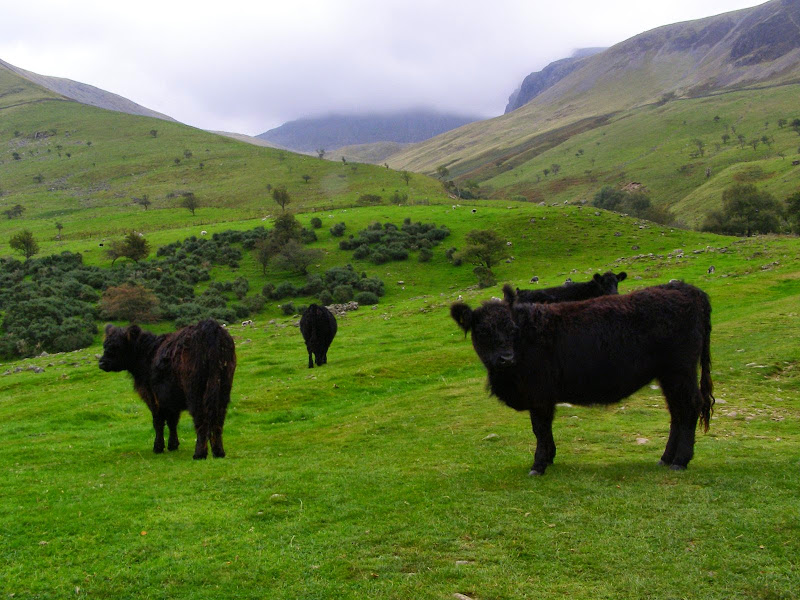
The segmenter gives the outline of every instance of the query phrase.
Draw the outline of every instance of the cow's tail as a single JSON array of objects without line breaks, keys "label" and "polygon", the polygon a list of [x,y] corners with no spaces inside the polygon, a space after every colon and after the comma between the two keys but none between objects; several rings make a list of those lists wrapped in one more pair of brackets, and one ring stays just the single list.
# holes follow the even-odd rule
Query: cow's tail
[{"label": "cow's tail", "polygon": [[215,323],[206,321],[199,325],[204,328],[202,338],[204,345],[206,380],[205,387],[202,391],[202,400],[204,412],[208,420],[209,427],[220,426],[224,420],[231,391],[233,375],[236,366],[235,347],[230,334]]},{"label": "cow's tail", "polygon": [[715,401],[713,394],[713,383],[711,377],[711,363],[710,348],[711,326],[711,306],[707,295],[703,293],[702,300],[703,309],[702,314],[703,340],[700,361],[701,365],[700,386],[701,402],[699,419],[705,433],[708,431]]}]

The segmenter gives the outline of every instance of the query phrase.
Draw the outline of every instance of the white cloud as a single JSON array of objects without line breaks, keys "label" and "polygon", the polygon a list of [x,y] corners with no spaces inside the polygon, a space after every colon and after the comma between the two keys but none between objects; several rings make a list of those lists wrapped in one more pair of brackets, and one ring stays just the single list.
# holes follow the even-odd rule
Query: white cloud
[{"label": "white cloud", "polygon": [[256,134],[291,119],[330,112],[367,111],[423,106],[485,117],[502,113],[508,96],[527,74],[581,47],[611,45],[646,30],[673,22],[703,17],[753,5],[753,0],[674,0],[668,3],[644,3],[632,0],[542,2],[531,0],[398,0],[282,1],[172,2],[145,0],[133,3],[81,0],[31,0],[4,7],[0,28],[0,59],[41,74],[69,78],[103,88],[194,126]]}]

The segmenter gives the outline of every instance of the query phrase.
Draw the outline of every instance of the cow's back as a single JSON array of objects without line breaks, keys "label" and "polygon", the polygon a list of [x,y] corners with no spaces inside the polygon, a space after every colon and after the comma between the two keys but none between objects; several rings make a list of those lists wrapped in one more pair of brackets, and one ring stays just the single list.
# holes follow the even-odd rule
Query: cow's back
[{"label": "cow's back", "polygon": [[534,337],[523,348],[524,362],[531,366],[531,377],[535,379],[534,388],[541,388],[544,393],[557,394],[558,401],[586,404],[614,402],[633,393],[653,379],[670,372],[695,368],[699,359],[710,305],[704,291],[681,283],[649,288],[621,296],[608,296],[577,302],[543,305],[523,305],[516,310],[527,311],[526,319],[534,325]]}]

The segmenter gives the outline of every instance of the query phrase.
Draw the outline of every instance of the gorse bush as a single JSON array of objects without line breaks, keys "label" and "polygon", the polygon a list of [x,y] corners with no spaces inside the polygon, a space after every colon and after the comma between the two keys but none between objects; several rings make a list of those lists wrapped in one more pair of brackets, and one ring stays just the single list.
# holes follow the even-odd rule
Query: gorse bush
[{"label": "gorse bush", "polygon": [[[400,227],[388,222],[383,224],[376,221],[354,236],[340,242],[339,247],[343,250],[353,251],[353,258],[359,260],[368,260],[376,264],[383,264],[387,262],[406,260],[409,256],[409,252],[425,249],[429,250],[438,244],[450,234],[449,229],[444,226],[438,227],[432,223],[427,224],[419,222],[413,223],[407,218]],[[425,258],[420,262],[426,262]]]}]

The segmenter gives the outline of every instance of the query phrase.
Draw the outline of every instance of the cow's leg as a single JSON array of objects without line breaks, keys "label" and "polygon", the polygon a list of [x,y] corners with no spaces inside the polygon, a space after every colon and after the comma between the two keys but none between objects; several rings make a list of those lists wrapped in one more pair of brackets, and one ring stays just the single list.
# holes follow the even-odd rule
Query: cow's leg
[{"label": "cow's leg", "polygon": [[684,470],[693,456],[696,430],[698,418],[698,408],[700,404],[700,393],[696,380],[696,374],[693,369],[691,372],[659,380],[667,402],[671,417],[670,434],[665,451],[659,463],[666,465],[670,465],[673,470]]},{"label": "cow's leg", "polygon": [[207,458],[208,450],[208,439],[209,435],[207,419],[202,410],[198,410],[197,414],[193,415],[194,425],[196,433],[196,445],[193,457],[195,459],[203,459]]},{"label": "cow's leg", "polygon": [[210,442],[212,453],[215,458],[221,458],[225,457],[225,453],[223,445],[223,440],[222,436],[227,402],[220,407],[221,413],[215,416],[215,421],[213,424],[209,424]]},{"label": "cow's leg", "polygon": [[536,438],[537,442],[533,466],[528,475],[543,475],[548,465],[553,463],[556,453],[556,449],[552,433],[552,422],[554,414],[554,407],[534,409],[530,409],[530,415],[533,432]]},{"label": "cow's leg", "polygon": [[153,413],[153,425],[155,432],[155,439],[153,447],[153,453],[163,453],[165,447],[164,436],[164,430],[165,420],[161,413]]},{"label": "cow's leg", "polygon": [[167,445],[167,449],[171,451],[177,450],[179,446],[179,442],[177,432],[177,427],[180,416],[180,412],[175,412],[168,415],[166,420],[169,431],[169,437]]},{"label": "cow's leg", "polygon": [[314,367],[314,363],[312,357],[312,352],[309,348],[308,353],[308,368],[312,368]]}]

